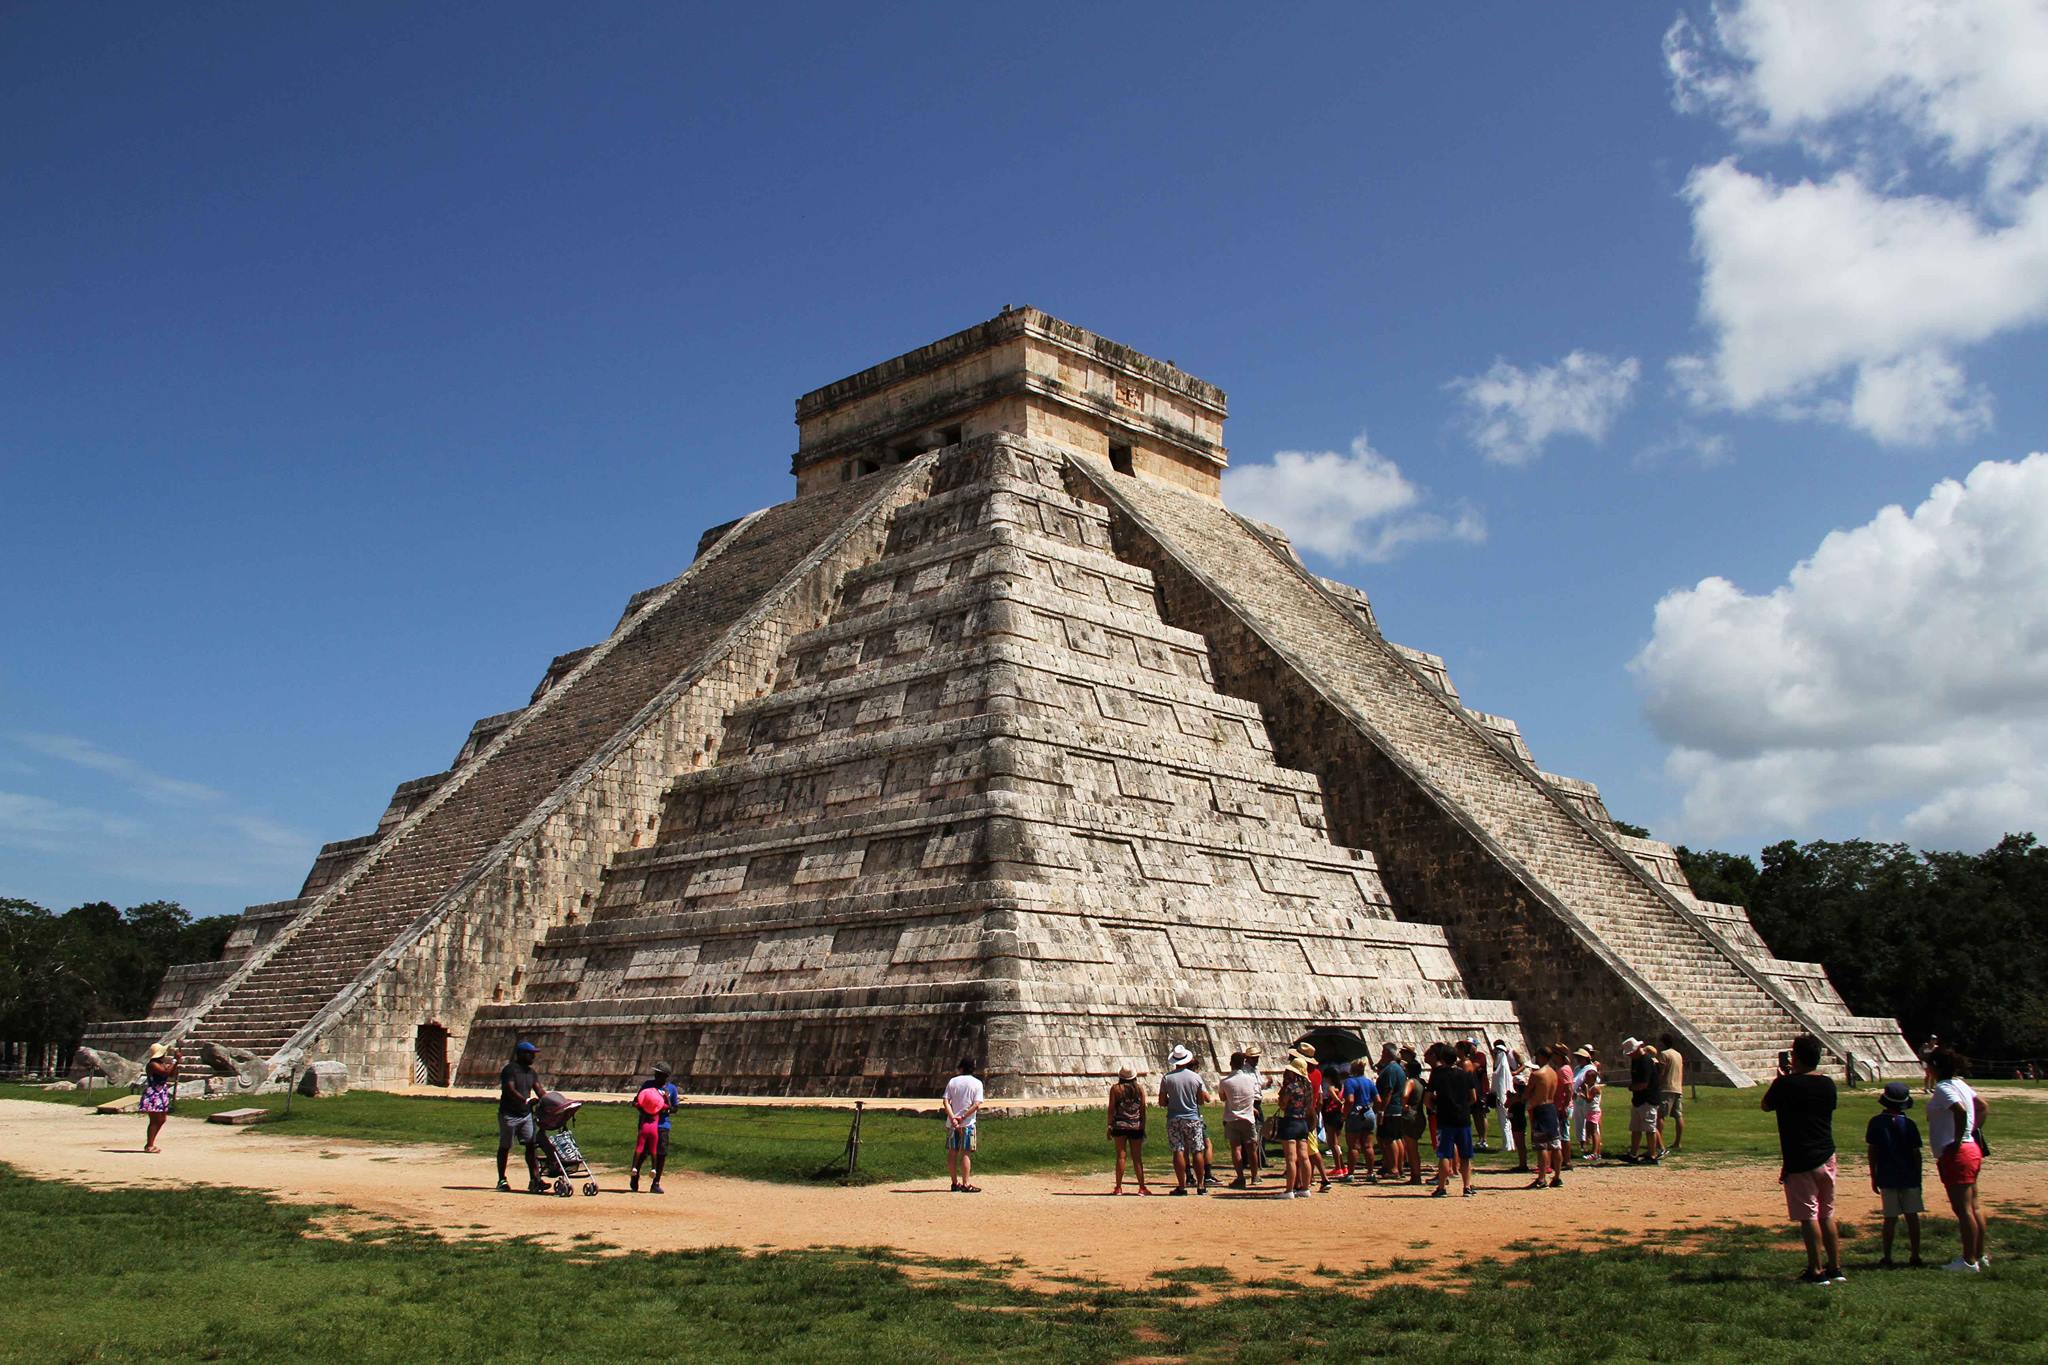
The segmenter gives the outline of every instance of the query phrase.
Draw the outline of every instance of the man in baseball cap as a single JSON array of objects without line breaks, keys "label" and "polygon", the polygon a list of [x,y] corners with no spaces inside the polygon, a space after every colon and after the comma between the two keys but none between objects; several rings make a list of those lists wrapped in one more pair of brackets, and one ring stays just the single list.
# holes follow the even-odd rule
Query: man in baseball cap
[{"label": "man in baseball cap", "polygon": [[497,1156],[497,1191],[510,1192],[506,1174],[508,1157],[514,1140],[522,1143],[529,1174],[529,1193],[545,1193],[547,1187],[540,1177],[536,1147],[539,1132],[532,1110],[536,1101],[547,1093],[532,1066],[539,1052],[535,1044],[521,1039],[514,1047],[511,1060],[500,1072],[501,1092],[499,1102],[500,1145]]}]

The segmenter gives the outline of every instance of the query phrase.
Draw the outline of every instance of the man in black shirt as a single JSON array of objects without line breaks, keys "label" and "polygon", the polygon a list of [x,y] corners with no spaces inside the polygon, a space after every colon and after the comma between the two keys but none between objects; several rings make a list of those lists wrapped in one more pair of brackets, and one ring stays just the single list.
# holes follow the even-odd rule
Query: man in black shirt
[{"label": "man in black shirt", "polygon": [[1473,1194],[1471,1163],[1474,1149],[1472,1115],[1478,1092],[1478,1080],[1449,1047],[1437,1043],[1432,1050],[1428,1095],[1437,1120],[1436,1150],[1439,1160],[1433,1197],[1445,1197],[1449,1177],[1454,1171],[1461,1176],[1463,1194],[1468,1197]]},{"label": "man in black shirt", "polygon": [[536,1045],[521,1040],[514,1048],[512,1059],[500,1072],[501,1092],[499,1102],[500,1145],[497,1156],[497,1191],[509,1193],[510,1187],[506,1175],[509,1152],[515,1140],[522,1144],[529,1173],[529,1193],[544,1193],[547,1187],[540,1178],[536,1147],[538,1132],[532,1111],[534,1103],[547,1093],[540,1083],[532,1065],[537,1053]]},{"label": "man in black shirt", "polygon": [[1655,1048],[1642,1040],[1632,1037],[1624,1041],[1623,1049],[1630,1059],[1630,1148],[1627,1161],[1658,1164],[1662,1153],[1658,1083],[1658,1056]]},{"label": "man in black shirt", "polygon": [[1791,1046],[1792,1070],[1777,1077],[1763,1096],[1762,1109],[1776,1114],[1782,1158],[1781,1177],[1790,1217],[1800,1225],[1808,1262],[1800,1283],[1822,1284],[1843,1281],[1835,1209],[1837,1162],[1831,1121],[1838,1101],[1834,1080],[1819,1072],[1821,1045],[1813,1035],[1800,1035]]}]

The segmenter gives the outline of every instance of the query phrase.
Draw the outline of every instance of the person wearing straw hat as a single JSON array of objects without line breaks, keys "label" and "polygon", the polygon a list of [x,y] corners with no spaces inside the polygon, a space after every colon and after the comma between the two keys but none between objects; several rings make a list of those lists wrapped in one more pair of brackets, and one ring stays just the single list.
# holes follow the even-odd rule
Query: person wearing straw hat
[{"label": "person wearing straw hat", "polygon": [[1304,1062],[1312,1089],[1311,1135],[1306,1153],[1312,1173],[1319,1183],[1319,1191],[1327,1193],[1331,1185],[1321,1148],[1331,1138],[1324,1132],[1322,1106],[1325,1083],[1323,1071],[1314,1046],[1305,1042],[1296,1044],[1292,1054],[1300,1057]]},{"label": "person wearing straw hat", "polygon": [[144,1152],[154,1154],[160,1152],[158,1141],[160,1131],[171,1109],[175,1093],[180,1057],[160,1042],[150,1046],[144,1072],[143,1087],[139,1108],[147,1116],[148,1124]]},{"label": "person wearing straw hat", "polygon": [[1291,1053],[1281,1079],[1278,1100],[1277,1134],[1282,1146],[1285,1183],[1282,1198],[1308,1198],[1311,1173],[1310,1157],[1315,1106],[1315,1094],[1307,1060],[1298,1053]]},{"label": "person wearing straw hat", "polygon": [[1601,1128],[1601,1111],[1602,1079],[1595,1049],[1590,1045],[1582,1045],[1573,1055],[1578,1067],[1574,1088],[1572,1140],[1579,1146],[1582,1159],[1598,1162],[1603,1159]]},{"label": "person wearing straw hat", "polygon": [[1158,1094],[1158,1103],[1167,1111],[1169,1148],[1172,1154],[1177,1184],[1172,1194],[1183,1197],[1191,1187],[1196,1195],[1205,1195],[1209,1172],[1209,1144],[1200,1106],[1215,1099],[1193,1067],[1193,1054],[1186,1046],[1177,1044],[1171,1049]]},{"label": "person wearing straw hat", "polygon": [[1126,1064],[1120,1069],[1117,1081],[1110,1087],[1108,1095],[1107,1133],[1115,1149],[1115,1181],[1111,1194],[1122,1195],[1127,1157],[1134,1167],[1139,1195],[1150,1195],[1143,1159],[1146,1109],[1145,1097],[1132,1068]]}]

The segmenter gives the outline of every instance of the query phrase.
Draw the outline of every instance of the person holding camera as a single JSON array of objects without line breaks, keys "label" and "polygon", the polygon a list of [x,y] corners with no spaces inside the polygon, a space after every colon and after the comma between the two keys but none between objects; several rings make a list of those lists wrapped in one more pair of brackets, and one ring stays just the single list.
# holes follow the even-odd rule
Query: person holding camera
[{"label": "person holding camera", "polygon": [[159,1154],[158,1135],[171,1109],[175,1095],[181,1054],[170,1050],[162,1043],[151,1044],[145,1068],[139,1110],[147,1116],[148,1123],[144,1153]]},{"label": "person holding camera", "polygon": [[1837,1156],[1831,1124],[1838,1097],[1834,1080],[1818,1071],[1823,1056],[1819,1040],[1811,1034],[1803,1034],[1794,1040],[1789,1054],[1789,1070],[1782,1071],[1765,1093],[1761,1108],[1776,1115],[1781,1151],[1781,1175],[1789,1216],[1799,1224],[1807,1255],[1807,1269],[1797,1280],[1804,1284],[1843,1283],[1836,1209]]}]

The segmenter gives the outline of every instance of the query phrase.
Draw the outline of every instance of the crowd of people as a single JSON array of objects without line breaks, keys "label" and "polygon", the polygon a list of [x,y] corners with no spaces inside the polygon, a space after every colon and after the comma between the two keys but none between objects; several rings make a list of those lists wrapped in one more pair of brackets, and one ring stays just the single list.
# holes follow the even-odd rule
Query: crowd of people
[{"label": "crowd of people", "polygon": [[[1116,1158],[1112,1194],[1153,1194],[1144,1158],[1148,1114],[1163,1109],[1175,1196],[1200,1195],[1224,1185],[1202,1108],[1220,1102],[1233,1190],[1270,1189],[1276,1198],[1296,1199],[1330,1191],[1335,1183],[1432,1185],[1431,1197],[1474,1196],[1472,1158],[1496,1147],[1513,1155],[1531,1190],[1561,1188],[1576,1161],[1654,1164],[1683,1149],[1685,1060],[1668,1034],[1654,1043],[1632,1037],[1621,1044],[1627,1079],[1608,1083],[1595,1046],[1552,1043],[1526,1060],[1504,1039],[1431,1044],[1421,1050],[1386,1042],[1374,1063],[1362,1057],[1326,1067],[1306,1040],[1290,1049],[1276,1081],[1267,1079],[1258,1047],[1240,1049],[1213,1089],[1186,1046],[1174,1046],[1151,1096],[1128,1065],[1108,1090],[1107,1133]],[[1903,1081],[1885,1085],[1864,1132],[1870,1184],[1881,1203],[1883,1254],[1878,1266],[1892,1268],[1898,1225],[1905,1223],[1909,1266],[1921,1266],[1923,1151],[1930,1147],[1963,1244],[1947,1270],[1974,1274],[1990,1263],[1977,1181],[1990,1148],[1983,1132],[1988,1107],[1963,1077],[1966,1061],[1950,1048],[1927,1051],[1926,1141],[1910,1113],[1913,1093]],[[1784,1198],[1806,1248],[1801,1283],[1825,1285],[1845,1281],[1836,1213],[1839,1165],[1833,1125],[1840,1097],[1816,1038],[1802,1034],[1779,1057],[1779,1072],[1760,1101],[1777,1123]],[[534,1069],[537,1048],[522,1041],[500,1075],[498,1187],[505,1192],[510,1149],[524,1146],[531,1191],[547,1191],[536,1157],[535,1107],[547,1094]],[[951,1191],[974,1194],[973,1167],[985,1090],[972,1057],[962,1057],[942,1096]],[[638,1192],[643,1164],[652,1163],[651,1193],[661,1194],[670,1119],[682,1099],[665,1063],[634,1094],[638,1125],[629,1188]],[[1603,1123],[1608,1091],[1627,1101],[1628,1152],[1606,1153]],[[161,1116],[147,1102],[176,1061],[157,1055],[144,1093],[153,1147]],[[1278,1146],[1277,1171],[1269,1171],[1268,1139]]]},{"label": "crowd of people", "polygon": [[[1167,1144],[1173,1172],[1172,1196],[1200,1195],[1223,1184],[1201,1106],[1220,1102],[1234,1190],[1273,1188],[1285,1199],[1329,1192],[1334,1183],[1433,1182],[1432,1197],[1448,1197],[1454,1179],[1462,1196],[1471,1196],[1474,1153],[1493,1151],[1489,1127],[1533,1188],[1560,1189],[1574,1162],[1608,1161],[1603,1129],[1607,1083],[1596,1046],[1553,1043],[1526,1060],[1503,1038],[1487,1046],[1467,1038],[1422,1049],[1385,1042],[1375,1063],[1362,1058],[1326,1067],[1306,1040],[1291,1048],[1275,1082],[1267,1078],[1256,1045],[1238,1050],[1213,1091],[1186,1046],[1173,1047],[1151,1101],[1128,1065],[1109,1089],[1107,1134],[1115,1151],[1114,1194],[1124,1194],[1127,1174],[1141,1196],[1153,1193],[1145,1164],[1146,1116],[1152,1104],[1165,1111]],[[1668,1034],[1654,1044],[1632,1037],[1623,1041],[1630,1147],[1612,1160],[1655,1165],[1683,1145],[1685,1060]],[[948,1085],[949,1148],[960,1120]],[[1277,1173],[1268,1176],[1268,1140],[1278,1146]],[[971,1074],[973,1059],[962,1059],[963,1075]]]}]

